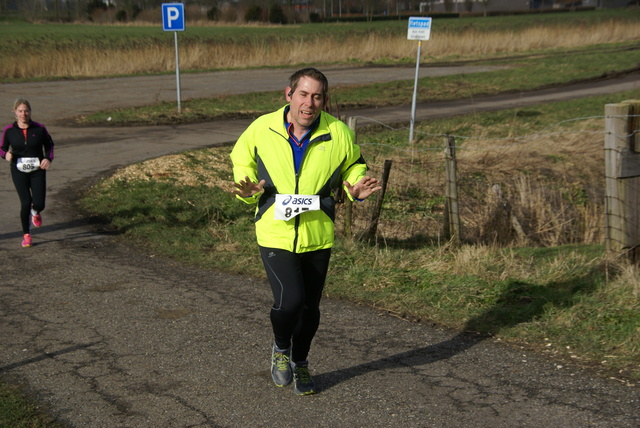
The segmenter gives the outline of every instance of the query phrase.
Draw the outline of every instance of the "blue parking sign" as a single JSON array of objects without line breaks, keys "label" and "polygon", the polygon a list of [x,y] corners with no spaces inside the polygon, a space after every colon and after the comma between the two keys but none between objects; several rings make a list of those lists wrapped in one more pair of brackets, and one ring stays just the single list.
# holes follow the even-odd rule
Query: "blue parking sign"
[{"label": "blue parking sign", "polygon": [[166,31],[185,31],[184,3],[162,3],[162,8],[163,30]]}]

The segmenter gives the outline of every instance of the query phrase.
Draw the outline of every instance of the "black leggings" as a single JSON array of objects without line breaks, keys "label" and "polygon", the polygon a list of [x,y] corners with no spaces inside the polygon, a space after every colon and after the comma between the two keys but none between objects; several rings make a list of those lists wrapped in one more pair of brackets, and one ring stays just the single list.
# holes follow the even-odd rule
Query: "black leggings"
[{"label": "black leggings", "polygon": [[32,206],[35,211],[39,212],[43,211],[45,207],[46,185],[46,171],[41,169],[28,173],[20,172],[13,163],[11,169],[12,178],[20,200],[21,207],[20,212],[20,216],[23,234],[30,233],[30,213]]},{"label": "black leggings", "polygon": [[331,253],[330,249],[321,250],[298,254],[279,249],[260,247],[260,251],[274,297],[274,304],[270,313],[271,321],[275,338],[275,344],[280,348],[285,349],[292,346],[291,361],[296,362],[306,361],[313,338],[318,328],[320,320],[320,313],[319,306],[324,286]]}]

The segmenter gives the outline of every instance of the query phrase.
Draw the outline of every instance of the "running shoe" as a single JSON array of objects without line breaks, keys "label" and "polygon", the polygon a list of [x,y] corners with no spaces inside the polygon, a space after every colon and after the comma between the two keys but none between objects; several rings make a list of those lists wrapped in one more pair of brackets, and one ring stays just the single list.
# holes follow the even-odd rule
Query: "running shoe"
[{"label": "running shoe", "polygon": [[32,220],[32,224],[37,228],[39,228],[42,224],[42,219],[40,214],[34,214],[36,215],[32,215],[31,220]]},{"label": "running shoe", "polygon": [[294,393],[298,395],[311,395],[316,393],[316,389],[315,384],[310,375],[308,368],[308,362],[303,362],[295,364],[294,373]]},{"label": "running shoe", "polygon": [[22,247],[31,247],[32,245],[32,239],[30,234],[24,234],[22,243]]},{"label": "running shoe", "polygon": [[282,387],[290,384],[293,379],[293,374],[290,361],[290,348],[282,352],[278,352],[274,343],[272,351],[271,374],[274,382],[277,386]]}]

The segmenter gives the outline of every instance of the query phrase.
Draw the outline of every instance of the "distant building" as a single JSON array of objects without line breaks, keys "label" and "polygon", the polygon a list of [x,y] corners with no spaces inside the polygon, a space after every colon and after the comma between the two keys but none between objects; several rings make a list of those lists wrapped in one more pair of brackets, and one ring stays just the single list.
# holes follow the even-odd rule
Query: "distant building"
[{"label": "distant building", "polygon": [[431,0],[420,2],[420,11],[424,13],[432,12],[443,13],[485,12],[485,6],[488,11],[514,11],[536,9],[545,9],[579,7],[614,8],[628,7],[630,0],[487,0],[471,0],[471,4],[468,0]]},{"label": "distant building", "polygon": [[[529,4],[531,0],[490,0],[487,2],[482,2],[482,0],[475,0],[471,5],[471,12],[483,12],[487,3],[487,10],[499,11],[506,11],[525,10],[530,8]],[[469,12],[468,8],[469,4],[468,0],[432,0],[420,2],[420,8],[421,12],[452,13],[458,13]]]}]

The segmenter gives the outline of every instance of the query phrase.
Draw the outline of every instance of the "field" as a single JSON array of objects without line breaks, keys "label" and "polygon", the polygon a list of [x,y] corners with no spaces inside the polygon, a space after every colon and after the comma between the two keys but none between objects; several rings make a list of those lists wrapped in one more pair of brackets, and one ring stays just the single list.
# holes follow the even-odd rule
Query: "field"
[{"label": "field", "polygon": [[[184,72],[252,67],[273,67],[313,63],[317,64],[344,63],[409,64],[415,62],[417,43],[407,40],[407,21],[374,22],[367,23],[310,24],[279,26],[235,26],[213,25],[191,26],[179,34],[180,67]],[[0,81],[31,79],[71,78],[171,72],[176,69],[173,32],[163,32],[161,25],[132,26],[128,25],[94,26],[75,24],[24,24],[0,23]],[[565,50],[580,47],[640,40],[640,29],[637,24],[639,12],[613,10],[590,13],[535,15],[507,17],[444,19],[434,21],[431,40],[424,43],[423,58],[430,62],[487,61],[508,57],[521,52],[533,53],[549,50]],[[20,61],[11,61],[16,55],[20,55]]]}]

